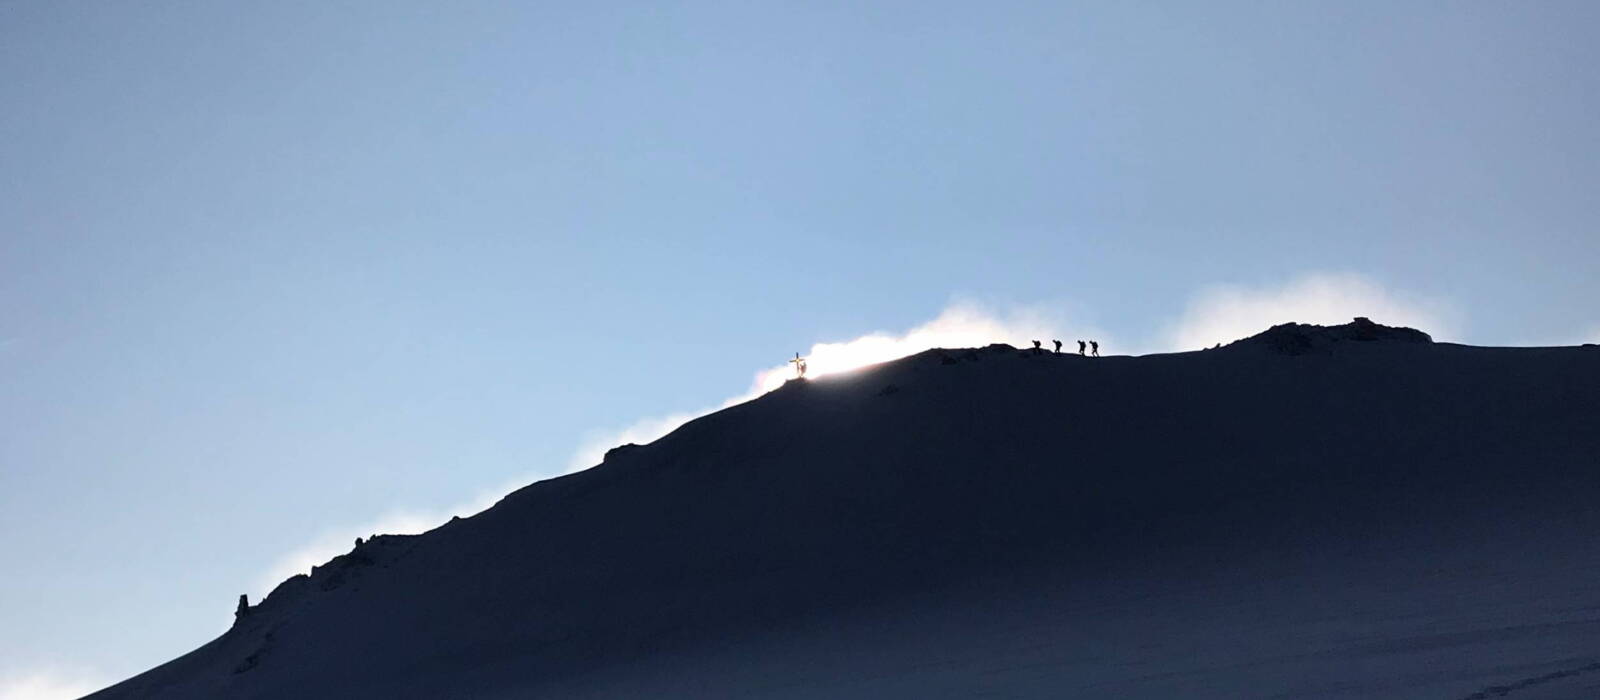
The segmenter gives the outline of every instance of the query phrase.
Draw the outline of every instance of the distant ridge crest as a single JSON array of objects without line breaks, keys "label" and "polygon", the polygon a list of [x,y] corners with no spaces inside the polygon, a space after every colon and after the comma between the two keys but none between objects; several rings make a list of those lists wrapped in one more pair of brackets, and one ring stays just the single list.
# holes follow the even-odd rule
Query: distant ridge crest
[{"label": "distant ridge crest", "polygon": [[1355,317],[1351,323],[1329,326],[1296,323],[1292,322],[1276,325],[1263,332],[1237,342],[1233,345],[1262,346],[1284,354],[1298,355],[1350,341],[1361,342],[1381,341],[1407,343],[1432,343],[1433,339],[1426,333],[1413,328],[1388,326],[1376,323],[1365,317]]}]

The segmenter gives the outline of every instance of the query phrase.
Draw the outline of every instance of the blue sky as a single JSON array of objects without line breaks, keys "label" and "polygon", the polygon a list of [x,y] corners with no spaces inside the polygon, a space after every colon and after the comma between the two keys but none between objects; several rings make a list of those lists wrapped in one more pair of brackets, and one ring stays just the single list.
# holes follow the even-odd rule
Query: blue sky
[{"label": "blue sky", "polygon": [[1583,2],[1095,3],[541,3],[22,3],[0,5],[0,563],[0,700],[43,697],[123,677],[195,647],[226,627],[238,592],[257,594],[285,559],[385,524],[427,522],[574,463],[575,454],[648,423],[717,407],[796,351],[881,331],[897,342],[942,317],[944,331],[1021,344],[1035,331],[1106,338],[1108,352],[1172,350],[1269,322],[1369,315],[1415,322],[1445,339],[1482,344],[1600,343],[1599,127],[1600,6]]}]

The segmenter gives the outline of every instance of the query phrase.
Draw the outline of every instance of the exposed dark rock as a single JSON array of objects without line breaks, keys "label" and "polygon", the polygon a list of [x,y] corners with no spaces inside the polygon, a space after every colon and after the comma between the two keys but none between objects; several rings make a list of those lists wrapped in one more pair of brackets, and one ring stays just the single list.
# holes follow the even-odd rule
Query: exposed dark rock
[{"label": "exposed dark rock", "polygon": [[1428,334],[1415,329],[1378,324],[1365,317],[1358,317],[1348,324],[1332,326],[1292,323],[1279,324],[1261,333],[1239,341],[1233,345],[1262,346],[1282,354],[1297,355],[1329,348],[1343,342],[1370,342],[1377,341],[1407,343],[1432,343],[1432,339]]},{"label": "exposed dark rock", "polygon": [[635,443],[629,443],[608,449],[603,458],[602,462],[610,462],[617,458],[623,457],[640,447]]},{"label": "exposed dark rock", "polygon": [[247,594],[240,594],[235,613],[236,623],[250,614],[251,610],[248,600]]}]

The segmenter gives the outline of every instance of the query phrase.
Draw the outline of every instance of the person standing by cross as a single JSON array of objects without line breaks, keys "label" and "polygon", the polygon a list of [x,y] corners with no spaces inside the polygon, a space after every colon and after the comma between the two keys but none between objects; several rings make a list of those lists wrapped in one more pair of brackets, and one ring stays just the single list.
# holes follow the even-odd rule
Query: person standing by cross
[{"label": "person standing by cross", "polygon": [[788,361],[789,363],[794,364],[797,372],[796,379],[802,379],[805,377],[806,369],[806,360],[796,353],[794,359]]}]

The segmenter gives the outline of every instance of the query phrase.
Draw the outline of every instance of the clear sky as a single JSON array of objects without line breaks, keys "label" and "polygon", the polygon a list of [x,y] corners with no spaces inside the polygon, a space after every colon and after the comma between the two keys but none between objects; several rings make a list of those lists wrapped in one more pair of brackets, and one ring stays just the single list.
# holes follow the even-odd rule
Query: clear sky
[{"label": "clear sky", "polygon": [[[1442,339],[1489,345],[1600,342],[1600,4],[1591,2],[877,3],[76,2],[24,0],[0,4],[0,700],[37,697],[116,680],[188,650],[226,628],[238,593],[261,594],[286,558],[389,525],[414,528],[539,476],[559,473],[639,422],[715,408],[794,352],[883,330],[899,340],[1049,332],[1106,339],[1106,353],[1190,348],[1247,327],[1368,312],[1378,321],[1424,319]],[[969,335],[900,337],[941,317]]]}]

